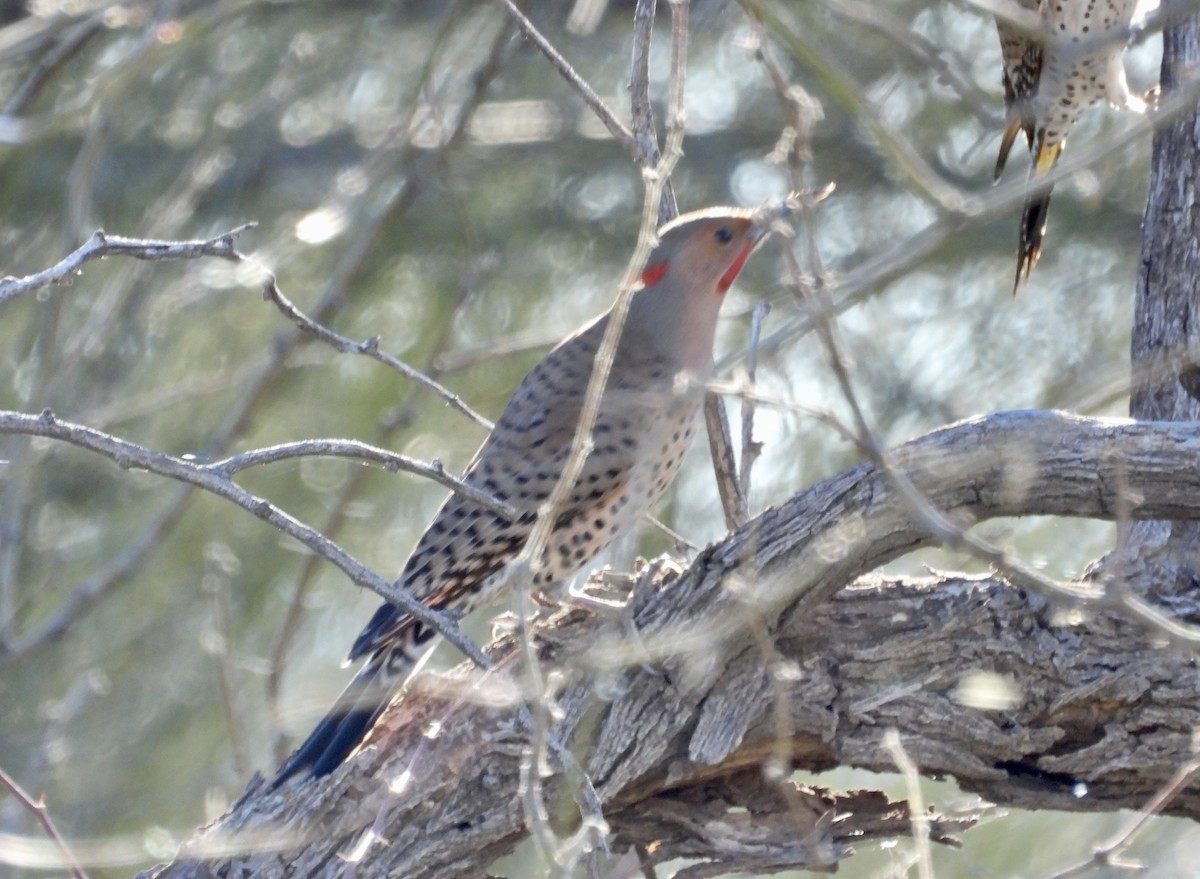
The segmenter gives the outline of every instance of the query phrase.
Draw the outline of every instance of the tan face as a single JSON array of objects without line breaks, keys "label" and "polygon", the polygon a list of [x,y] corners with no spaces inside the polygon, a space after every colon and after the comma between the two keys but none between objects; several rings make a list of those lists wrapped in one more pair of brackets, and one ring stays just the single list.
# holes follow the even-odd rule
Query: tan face
[{"label": "tan face", "polygon": [[721,296],[729,289],[761,234],[750,218],[737,216],[718,216],[694,220],[672,230],[671,235],[682,235],[681,241],[668,258],[673,276],[692,291]]},{"label": "tan face", "polygon": [[766,229],[755,225],[751,211],[734,208],[717,208],[684,216],[660,230],[660,240],[642,276],[645,291],[633,303],[635,325],[652,329],[650,343],[683,368],[698,375],[705,375],[711,369],[713,344],[718,314],[726,293]]}]

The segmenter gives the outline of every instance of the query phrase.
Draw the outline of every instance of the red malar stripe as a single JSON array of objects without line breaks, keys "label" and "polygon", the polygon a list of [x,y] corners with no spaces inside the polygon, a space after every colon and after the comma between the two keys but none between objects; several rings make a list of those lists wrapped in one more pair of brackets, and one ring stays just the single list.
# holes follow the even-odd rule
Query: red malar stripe
[{"label": "red malar stripe", "polygon": [[730,287],[744,265],[752,249],[752,245],[747,245],[719,281],[717,287],[719,293],[725,293]]}]

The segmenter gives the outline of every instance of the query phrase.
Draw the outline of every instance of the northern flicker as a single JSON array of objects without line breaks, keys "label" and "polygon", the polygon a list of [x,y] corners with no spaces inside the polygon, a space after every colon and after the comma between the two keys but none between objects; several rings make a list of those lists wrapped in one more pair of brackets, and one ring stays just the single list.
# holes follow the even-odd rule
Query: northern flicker
[{"label": "northern flicker", "polygon": [[[1042,178],[1052,170],[1063,149],[1068,133],[1086,109],[1103,99],[1120,108],[1143,112],[1146,103],[1129,92],[1122,60],[1137,0],[1015,0],[1016,5],[1037,15],[1012,19],[997,17],[1003,64],[1003,80],[1007,118],[993,177],[998,181],[1017,133],[1024,133],[1032,156],[1030,179]],[[1050,189],[1026,197],[1021,222],[1014,295],[1023,278],[1026,282],[1039,257],[1050,199]]]},{"label": "northern flicker", "polygon": [[[700,384],[712,370],[714,336],[720,303],[766,228],[752,210],[715,208],[684,215],[663,227],[631,301],[593,431],[593,447],[564,507],[558,510],[549,543],[531,585],[536,591],[571,576],[637,521],[669,486],[694,435],[702,394]],[[399,579],[399,584],[430,607],[464,612],[493,601],[503,570],[520,552],[567,461],[596,354],[610,319],[607,312],[581,328],[546,355],[525,377],[464,473],[464,480],[513,506],[518,514],[510,521],[455,494],[447,498],[418,542]],[[304,770],[316,778],[330,772],[354,751],[400,685],[427,651],[435,632],[389,603],[381,606],[353,644],[347,661],[367,660],[334,708],[280,770],[275,785]]]}]

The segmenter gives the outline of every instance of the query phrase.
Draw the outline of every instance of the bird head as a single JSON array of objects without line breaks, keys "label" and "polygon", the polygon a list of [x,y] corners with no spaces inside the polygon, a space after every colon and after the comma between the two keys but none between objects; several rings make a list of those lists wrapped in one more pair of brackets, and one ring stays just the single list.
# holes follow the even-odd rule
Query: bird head
[{"label": "bird head", "polygon": [[628,325],[649,329],[647,341],[677,361],[681,368],[704,375],[711,368],[713,343],[718,312],[725,295],[756,245],[768,230],[766,224],[757,218],[755,210],[720,207],[685,214],[660,228],[657,243],[641,276],[643,288],[632,300]]},{"label": "bird head", "polygon": [[683,215],[660,228],[658,235],[659,240],[648,261],[642,276],[643,285],[651,289],[668,277],[675,283],[708,296],[721,297],[730,287],[765,230],[763,226],[756,223],[754,210],[733,208],[712,208]]}]

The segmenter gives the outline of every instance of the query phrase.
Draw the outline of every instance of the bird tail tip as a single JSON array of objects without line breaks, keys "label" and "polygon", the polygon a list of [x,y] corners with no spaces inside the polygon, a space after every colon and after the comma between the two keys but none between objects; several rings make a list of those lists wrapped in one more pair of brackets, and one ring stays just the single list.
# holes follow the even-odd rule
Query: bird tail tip
[{"label": "bird tail tip", "polygon": [[1023,210],[1019,239],[1016,275],[1013,288],[1014,298],[1022,281],[1028,283],[1032,270],[1040,258],[1050,199],[1049,191],[1028,199]]},{"label": "bird tail tip", "polygon": [[332,772],[357,749],[382,711],[387,706],[404,676],[402,672],[412,666],[402,648],[389,646],[374,655],[347,686],[333,707],[308,737],[284,763],[271,783],[271,791],[276,790],[292,777],[302,773],[311,778],[319,778]]},{"label": "bird tail tip", "polygon": [[[1040,258],[1051,196],[1051,188],[1047,187],[1040,192],[1029,195],[1024,205],[1020,229],[1016,275],[1013,288],[1014,298],[1023,280],[1027,284],[1032,271]],[[1062,140],[1052,144],[1046,144],[1044,133],[1039,137],[1030,176],[1033,181],[1048,175],[1060,157],[1064,144]]]}]

